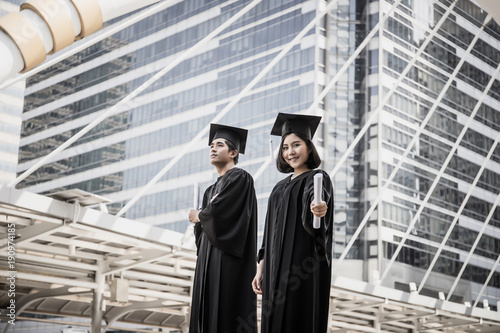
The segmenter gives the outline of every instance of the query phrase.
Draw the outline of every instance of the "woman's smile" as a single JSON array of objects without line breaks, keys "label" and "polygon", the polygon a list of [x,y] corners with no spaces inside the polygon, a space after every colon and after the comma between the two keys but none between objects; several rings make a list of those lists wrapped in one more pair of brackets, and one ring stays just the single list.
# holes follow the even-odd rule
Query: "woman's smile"
[{"label": "woman's smile", "polygon": [[283,158],[294,170],[294,174],[298,174],[308,170],[307,163],[309,157],[310,151],[305,141],[296,135],[292,133],[290,134],[284,139],[282,149],[283,154]]}]

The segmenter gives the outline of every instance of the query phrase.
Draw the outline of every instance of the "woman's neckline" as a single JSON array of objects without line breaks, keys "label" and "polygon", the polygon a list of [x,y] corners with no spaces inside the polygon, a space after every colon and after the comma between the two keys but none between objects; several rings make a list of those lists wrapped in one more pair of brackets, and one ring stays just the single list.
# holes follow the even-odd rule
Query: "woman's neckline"
[{"label": "woman's neckline", "polygon": [[292,181],[314,170],[308,170],[306,171],[305,171],[295,176],[293,175],[294,174],[290,175],[290,181]]}]

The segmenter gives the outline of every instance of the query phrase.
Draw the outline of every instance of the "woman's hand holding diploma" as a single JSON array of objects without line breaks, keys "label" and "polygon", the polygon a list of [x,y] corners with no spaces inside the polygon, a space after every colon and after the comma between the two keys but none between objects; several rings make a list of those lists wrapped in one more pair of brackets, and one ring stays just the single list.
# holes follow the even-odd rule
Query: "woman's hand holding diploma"
[{"label": "woman's hand holding diploma", "polygon": [[313,226],[316,230],[320,228],[320,218],[326,215],[327,209],[326,203],[322,200],[321,196],[322,192],[323,174],[317,173],[314,177],[314,198],[311,204],[311,211],[314,215],[313,220]]}]

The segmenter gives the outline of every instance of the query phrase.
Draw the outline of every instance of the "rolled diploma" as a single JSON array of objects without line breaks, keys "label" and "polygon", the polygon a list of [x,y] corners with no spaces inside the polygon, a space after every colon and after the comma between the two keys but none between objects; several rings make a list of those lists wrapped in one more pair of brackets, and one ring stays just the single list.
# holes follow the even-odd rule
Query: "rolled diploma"
[{"label": "rolled diploma", "polygon": [[[194,230],[194,223],[188,223],[188,225],[184,234],[184,235],[181,240],[181,246],[180,244],[181,249],[183,247],[188,248],[194,250],[196,249],[194,233],[193,228]],[[200,208],[199,203],[199,196],[200,190],[199,183],[195,182],[197,183],[194,183],[194,190],[193,201],[194,209],[197,210]]]},{"label": "rolled diploma", "polygon": [[[314,177],[314,201],[313,199],[314,204],[318,204],[321,202],[322,198],[322,190],[323,174],[321,173],[317,173]],[[314,215],[313,218],[313,228],[318,229],[320,228],[320,217],[318,217]]]},{"label": "rolled diploma", "polygon": [[200,192],[199,188],[199,184],[197,181],[194,185],[194,209],[197,210],[200,208],[199,201],[199,192]]}]

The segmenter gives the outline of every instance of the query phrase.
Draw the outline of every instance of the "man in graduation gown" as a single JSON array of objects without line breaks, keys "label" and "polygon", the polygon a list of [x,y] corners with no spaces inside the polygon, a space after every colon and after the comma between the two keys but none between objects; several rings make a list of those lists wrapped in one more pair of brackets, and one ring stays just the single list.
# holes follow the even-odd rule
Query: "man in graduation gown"
[{"label": "man in graduation gown", "polygon": [[205,191],[201,210],[190,210],[189,215],[190,222],[195,223],[194,229],[198,255],[193,286],[190,325],[189,333],[222,333],[257,332],[256,313],[256,296],[252,290],[251,283],[256,271],[255,261],[257,228],[257,204],[253,179],[249,173],[235,166],[238,161],[239,153],[244,154],[247,135],[247,130],[212,123],[209,137],[210,153],[210,163],[215,166],[219,176],[216,182]]}]

